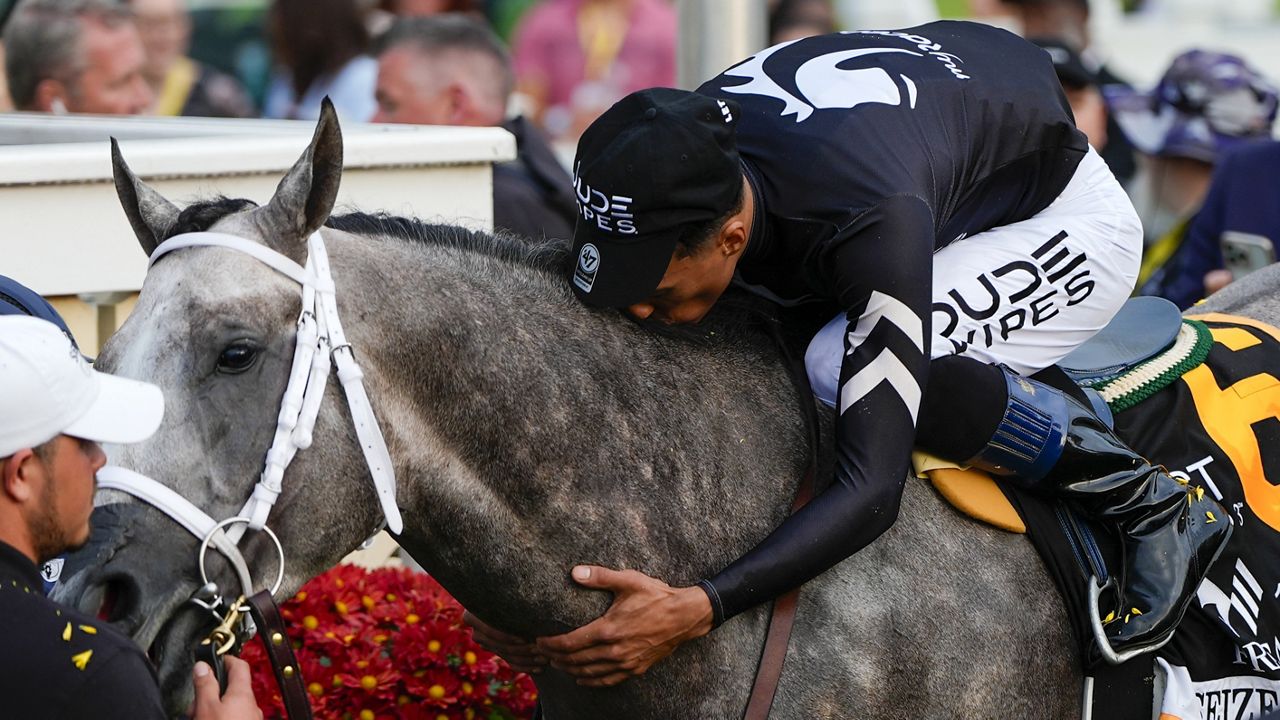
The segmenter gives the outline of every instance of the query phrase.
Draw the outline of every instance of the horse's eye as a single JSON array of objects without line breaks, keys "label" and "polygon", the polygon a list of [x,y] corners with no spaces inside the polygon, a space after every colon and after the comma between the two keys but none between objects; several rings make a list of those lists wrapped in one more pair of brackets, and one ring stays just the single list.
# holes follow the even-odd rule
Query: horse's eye
[{"label": "horse's eye", "polygon": [[217,371],[226,374],[236,374],[244,372],[253,366],[258,356],[258,350],[246,341],[237,341],[224,348],[218,360]]}]

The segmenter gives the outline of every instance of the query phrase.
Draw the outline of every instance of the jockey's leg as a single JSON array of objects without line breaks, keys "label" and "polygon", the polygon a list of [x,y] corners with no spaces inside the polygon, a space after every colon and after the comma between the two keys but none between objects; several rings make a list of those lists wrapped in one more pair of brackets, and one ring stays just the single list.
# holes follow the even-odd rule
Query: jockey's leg
[{"label": "jockey's leg", "polygon": [[1171,636],[1210,566],[1225,545],[1233,526],[1228,522],[1209,522],[1208,512],[1225,519],[1225,510],[1209,495],[1198,497],[1164,470],[1135,453],[1084,405],[1048,386],[997,367],[1005,377],[1007,398],[1003,417],[987,445],[966,463],[1031,488],[1066,498],[1098,521],[1114,524],[1122,538],[1124,561],[1120,589],[1120,603],[1113,616],[1104,618],[1110,644],[1117,653],[1158,647]]},{"label": "jockey's leg", "polygon": [[[1115,524],[1126,537],[1118,622],[1108,626],[1115,651],[1154,647],[1168,639],[1225,538],[1218,522],[1211,533],[1189,519],[1188,489],[1131,450],[1085,407],[1047,386],[1022,378],[1060,360],[1103,328],[1128,297],[1137,274],[1141,251],[1141,227],[1127,197],[1096,154],[1090,151],[1068,187],[1053,204],[1029,220],[997,228],[955,242],[935,254],[930,376],[918,422],[918,444],[938,454],[1020,478],[1028,485],[1068,497],[1097,519]],[[813,339],[805,359],[816,394],[834,399],[847,324],[842,314]],[[1196,512],[1208,509],[1223,518],[1221,509],[1205,503]]]}]

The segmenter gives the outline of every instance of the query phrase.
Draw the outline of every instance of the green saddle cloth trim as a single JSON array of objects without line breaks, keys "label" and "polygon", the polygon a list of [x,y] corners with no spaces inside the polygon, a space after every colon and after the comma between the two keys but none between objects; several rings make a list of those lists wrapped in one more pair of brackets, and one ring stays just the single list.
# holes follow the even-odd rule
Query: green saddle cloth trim
[{"label": "green saddle cloth trim", "polygon": [[1181,329],[1173,344],[1161,353],[1114,378],[1086,385],[1100,393],[1112,411],[1117,413],[1133,407],[1173,383],[1185,373],[1204,363],[1214,342],[1208,326],[1202,321],[1183,319]]}]

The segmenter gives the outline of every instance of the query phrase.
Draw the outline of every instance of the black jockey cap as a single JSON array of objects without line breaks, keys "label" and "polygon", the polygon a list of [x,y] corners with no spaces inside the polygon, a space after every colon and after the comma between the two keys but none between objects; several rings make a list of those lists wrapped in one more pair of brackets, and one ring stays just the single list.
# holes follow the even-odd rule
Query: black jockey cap
[{"label": "black jockey cap", "polygon": [[742,177],[735,137],[738,104],[691,92],[667,88],[654,88],[626,95],[589,126],[579,141],[573,168],[578,211],[573,246],[575,261],[572,279],[573,289],[585,304],[600,307],[624,307],[645,300],[659,285],[684,229],[723,217],[733,206],[741,193]]}]

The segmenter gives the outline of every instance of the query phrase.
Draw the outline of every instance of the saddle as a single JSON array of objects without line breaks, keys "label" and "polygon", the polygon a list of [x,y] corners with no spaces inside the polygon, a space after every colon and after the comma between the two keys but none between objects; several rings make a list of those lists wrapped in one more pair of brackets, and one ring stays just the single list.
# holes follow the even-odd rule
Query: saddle
[{"label": "saddle", "polygon": [[[1062,597],[1086,674],[1086,707],[1107,709],[1108,718],[1150,718],[1154,660],[1148,654],[1114,667],[1101,662],[1090,645],[1092,635],[1082,589],[1088,577],[1107,578],[1109,564],[1119,559],[1117,541],[1064,504],[1033,495],[1013,486],[999,484],[988,475],[918,452],[912,458],[917,475],[930,481],[938,492],[960,512],[1007,532],[1026,534],[1041,556]],[[1130,408],[1177,380],[1183,373],[1204,362],[1216,336],[1221,342],[1223,330],[1215,329],[1212,335],[1202,321],[1184,319],[1173,304],[1158,298],[1132,298],[1103,331],[1058,363],[1067,378],[1079,386],[1100,418],[1112,426],[1114,419],[1112,412]]]},{"label": "saddle", "polygon": [[[1155,297],[1137,297],[1129,300],[1106,327],[1058,363],[1065,374],[1081,388],[1098,416],[1109,425],[1113,425],[1112,405],[1132,406],[1178,377],[1190,360],[1199,365],[1208,351],[1197,326],[1185,323],[1174,303]],[[911,457],[916,476],[929,480],[938,492],[959,511],[979,521],[1012,533],[1026,533],[1026,523],[1000,486],[987,474],[918,451]],[[1203,353],[1194,353],[1196,342],[1205,345]],[[1191,354],[1181,346],[1193,345]]]}]

